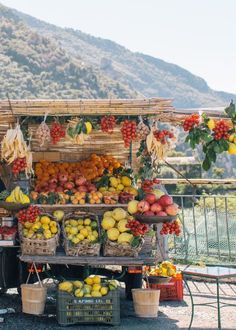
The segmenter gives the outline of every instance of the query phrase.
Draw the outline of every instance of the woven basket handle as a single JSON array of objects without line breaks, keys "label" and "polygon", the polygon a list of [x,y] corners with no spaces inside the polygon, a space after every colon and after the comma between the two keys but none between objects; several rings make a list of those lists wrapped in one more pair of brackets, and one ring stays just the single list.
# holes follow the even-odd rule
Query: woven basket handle
[{"label": "woven basket handle", "polygon": [[[33,261],[33,266],[35,270],[39,283],[42,289],[43,285],[41,281],[38,273],[37,268],[34,262]],[[28,276],[27,279],[26,284],[28,284],[30,277],[32,272],[30,271]]]}]

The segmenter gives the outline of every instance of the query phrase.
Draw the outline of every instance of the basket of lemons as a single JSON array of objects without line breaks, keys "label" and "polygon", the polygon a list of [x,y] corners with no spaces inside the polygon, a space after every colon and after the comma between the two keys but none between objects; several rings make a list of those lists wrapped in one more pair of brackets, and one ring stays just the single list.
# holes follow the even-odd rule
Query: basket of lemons
[{"label": "basket of lemons", "polygon": [[34,222],[26,221],[22,223],[19,223],[19,235],[21,239],[21,250],[23,255],[55,255],[57,246],[58,246],[59,242],[60,231],[60,227],[58,223],[55,218],[51,215],[46,213],[44,213],[37,216]]},{"label": "basket of lemons", "polygon": [[83,212],[78,212],[76,213],[72,213],[65,216],[63,222],[63,226],[64,246],[66,255],[71,256],[98,256],[100,253],[100,246],[101,248],[100,239],[100,230],[98,222],[98,218],[95,214],[91,213]]},{"label": "basket of lemons", "polygon": [[77,280],[75,281],[64,281],[59,284],[57,294],[57,320],[59,324],[63,326],[82,323],[98,324],[99,323],[115,325],[120,325],[120,292],[116,281],[103,279],[100,276],[96,275],[87,277],[84,281]]},{"label": "basket of lemons", "polygon": [[116,208],[112,211],[107,211],[104,213],[101,225],[103,232],[103,252],[104,256],[132,256],[137,257],[142,247],[144,241],[143,238],[144,234],[148,231],[148,226],[141,224],[137,221],[131,216],[125,210],[121,208]]}]

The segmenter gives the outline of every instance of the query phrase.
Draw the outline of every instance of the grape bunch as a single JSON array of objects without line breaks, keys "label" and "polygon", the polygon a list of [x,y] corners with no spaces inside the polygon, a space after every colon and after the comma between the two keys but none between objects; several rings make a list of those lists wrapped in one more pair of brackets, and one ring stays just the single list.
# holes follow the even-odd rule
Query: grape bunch
[{"label": "grape bunch", "polygon": [[142,122],[140,122],[137,127],[136,132],[136,136],[139,141],[144,140],[145,140],[150,131],[149,127],[145,124]]},{"label": "grape bunch", "polygon": [[13,162],[12,169],[12,173],[16,176],[20,174],[18,173],[24,172],[27,167],[27,162],[25,157],[23,158],[16,158]]},{"label": "grape bunch", "polygon": [[112,115],[108,116],[104,116],[101,120],[101,129],[102,131],[110,134],[113,133],[116,123],[116,120],[114,116]]},{"label": "grape bunch", "polygon": [[229,126],[227,122],[223,120],[218,120],[220,121],[217,121],[214,130],[213,128],[214,134],[214,139],[217,140],[224,139],[228,139],[230,135],[229,134],[228,132],[230,127]]},{"label": "grape bunch", "polygon": [[174,138],[174,134],[168,130],[158,130],[154,131],[154,136],[156,139],[156,140],[161,142],[161,144],[166,144],[168,142],[168,138],[170,139]]},{"label": "grape bunch", "polygon": [[51,127],[50,133],[52,140],[53,144],[57,144],[60,140],[60,139],[65,137],[65,130],[61,124],[57,122],[54,122]]},{"label": "grape bunch", "polygon": [[28,222],[32,223],[35,222],[37,217],[39,216],[41,212],[39,208],[36,206],[31,205],[26,209],[20,210],[17,215],[18,221],[22,224],[26,223],[24,222]]},{"label": "grape bunch", "polygon": [[134,236],[143,236],[147,233],[149,229],[148,225],[140,223],[138,220],[132,219],[133,220],[128,220],[128,224],[127,222],[126,227],[130,229],[130,230]]},{"label": "grape bunch", "polygon": [[187,117],[184,121],[183,125],[184,131],[189,131],[194,127],[199,125],[200,121],[200,116],[197,114],[192,114],[192,115]]},{"label": "grape bunch", "polygon": [[123,123],[121,130],[121,132],[123,137],[124,143],[124,145],[127,149],[130,145],[131,141],[134,141],[136,138],[136,131],[137,125],[135,121],[133,121],[125,120]]},{"label": "grape bunch", "polygon": [[141,185],[142,190],[146,193],[151,193],[153,191],[153,187],[155,184],[159,184],[160,182],[160,180],[156,178],[152,180],[147,180],[147,179],[142,182],[142,187]]},{"label": "grape bunch", "polygon": [[163,224],[162,228],[160,232],[161,235],[174,234],[177,236],[179,236],[181,232],[180,225],[178,220],[174,220],[176,221],[170,222],[163,223]]}]

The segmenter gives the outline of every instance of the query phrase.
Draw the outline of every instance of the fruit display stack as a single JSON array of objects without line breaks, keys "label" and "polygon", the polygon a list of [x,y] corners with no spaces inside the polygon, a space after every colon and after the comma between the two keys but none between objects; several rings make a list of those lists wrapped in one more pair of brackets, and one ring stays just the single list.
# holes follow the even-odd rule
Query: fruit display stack
[{"label": "fruit display stack", "polygon": [[66,255],[75,256],[82,256],[86,255],[95,256],[99,255],[101,246],[100,239],[100,230],[98,224],[98,220],[96,215],[91,213],[81,213],[79,214],[73,214],[67,215],[64,219],[63,224],[64,244]]},{"label": "fruit display stack", "polygon": [[148,228],[145,224],[144,226],[137,221],[135,221],[132,216],[131,218],[128,214],[124,209],[120,208],[116,208],[112,211],[108,211],[104,213],[103,218],[101,224],[103,231],[104,241],[103,252],[104,256],[136,256],[140,250],[142,246],[142,238],[148,229]]}]

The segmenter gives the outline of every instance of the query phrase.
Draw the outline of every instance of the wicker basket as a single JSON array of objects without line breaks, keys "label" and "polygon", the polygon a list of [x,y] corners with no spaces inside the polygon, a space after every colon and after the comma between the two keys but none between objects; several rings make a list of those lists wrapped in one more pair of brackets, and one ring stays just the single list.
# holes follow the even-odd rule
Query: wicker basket
[{"label": "wicker basket", "polygon": [[69,241],[64,230],[65,226],[65,221],[71,218],[76,219],[74,220],[80,219],[84,219],[89,217],[92,220],[97,222],[98,227],[99,239],[98,237],[99,241],[101,236],[100,233],[100,229],[99,225],[98,218],[95,213],[81,212],[77,212],[68,214],[64,217],[63,224],[63,230],[64,244],[65,252],[67,256],[99,256],[100,252],[101,245],[100,242],[97,242],[93,243],[85,239],[77,244],[76,245]]},{"label": "wicker basket", "polygon": [[139,244],[137,247],[133,247],[129,244],[122,244],[115,242],[113,242],[106,238],[104,242],[103,249],[103,255],[112,257],[113,256],[122,256],[120,257],[126,256],[133,257],[137,257],[142,247],[144,241],[141,239]]},{"label": "wicker basket", "polygon": [[[58,231],[55,236],[51,238],[46,240],[40,239],[30,239],[22,236],[22,229],[23,229],[21,224],[18,224],[19,234],[19,235],[21,242],[21,249],[22,255],[48,255],[48,256],[57,254],[56,253],[56,249],[59,244],[60,232],[60,227],[58,223],[57,224]],[[46,215],[50,217],[52,219],[56,221],[52,215],[48,214],[40,214],[42,215]]]}]

